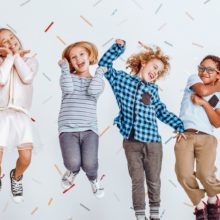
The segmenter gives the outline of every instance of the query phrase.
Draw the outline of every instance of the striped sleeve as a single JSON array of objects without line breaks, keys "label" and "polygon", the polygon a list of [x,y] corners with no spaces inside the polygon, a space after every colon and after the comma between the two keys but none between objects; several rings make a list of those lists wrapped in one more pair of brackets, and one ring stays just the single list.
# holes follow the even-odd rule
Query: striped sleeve
[{"label": "striped sleeve", "polygon": [[106,72],[104,67],[98,67],[96,70],[95,76],[94,76],[89,85],[88,90],[88,95],[89,95],[93,96],[97,98],[103,91],[104,89],[104,85],[103,74]]},{"label": "striped sleeve", "polygon": [[72,94],[74,91],[74,82],[72,77],[71,76],[68,62],[63,62],[60,64],[61,70],[60,85],[61,89],[64,94]]}]

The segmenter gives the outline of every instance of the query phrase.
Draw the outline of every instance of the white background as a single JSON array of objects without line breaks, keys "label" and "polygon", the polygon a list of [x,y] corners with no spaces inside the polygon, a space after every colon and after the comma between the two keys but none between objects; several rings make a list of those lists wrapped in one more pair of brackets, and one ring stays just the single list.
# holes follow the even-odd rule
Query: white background
[{"label": "white background", "polygon": [[[112,122],[118,111],[115,99],[107,81],[105,90],[98,102],[98,116],[100,132],[108,126],[112,127],[100,138],[99,159],[100,164],[99,175],[106,175],[102,181],[105,187],[106,195],[104,199],[98,200],[93,196],[85,174],[82,171],[76,180],[76,186],[64,195],[60,186],[60,176],[55,167],[55,163],[63,173],[64,169],[58,140],[57,125],[57,119],[60,106],[61,94],[59,83],[60,72],[57,62],[65,46],[57,37],[58,35],[67,45],[80,40],[87,40],[97,44],[100,56],[110,47],[114,40],[106,44],[111,39],[121,38],[127,40],[127,49],[123,57],[114,63],[116,68],[125,69],[124,60],[133,53],[138,52],[140,48],[137,43],[139,40],[149,45],[159,45],[171,58],[171,70],[166,78],[158,82],[161,89],[160,96],[170,110],[178,114],[185,84],[188,76],[196,71],[197,66],[202,58],[209,54],[219,55],[219,39],[220,1],[216,0],[187,0],[183,1],[173,0],[82,0],[32,0],[28,1],[16,0],[0,0],[0,27],[12,27],[23,43],[25,49],[31,49],[33,54],[37,53],[40,68],[34,83],[34,96],[32,110],[32,114],[36,121],[35,126],[38,131],[41,141],[41,150],[33,156],[32,164],[25,174],[24,179],[24,190],[25,202],[19,205],[13,203],[10,195],[9,172],[14,167],[17,156],[17,152],[5,152],[3,160],[3,171],[6,175],[3,179],[3,187],[0,193],[0,220],[33,220],[51,219],[58,220],[121,220],[135,220],[131,198],[131,182],[128,174],[126,161],[122,147],[122,138],[117,128],[112,126]],[[163,145],[164,152],[162,172],[162,189],[161,220],[189,220],[194,219],[191,203],[176,180],[174,169],[175,162],[173,148],[175,142],[173,138],[169,143]],[[173,135],[171,128],[159,122],[160,132],[162,136],[163,143]],[[53,20],[53,26],[45,33],[44,31]],[[92,25],[87,24],[80,16],[85,17]],[[37,206],[38,210],[34,214],[30,214]],[[49,198],[53,199],[52,204],[48,205]],[[219,167],[219,155],[216,162]],[[89,210],[83,208],[80,204],[86,206]],[[95,66],[90,69],[94,72]],[[219,140],[219,131],[216,136]]]}]

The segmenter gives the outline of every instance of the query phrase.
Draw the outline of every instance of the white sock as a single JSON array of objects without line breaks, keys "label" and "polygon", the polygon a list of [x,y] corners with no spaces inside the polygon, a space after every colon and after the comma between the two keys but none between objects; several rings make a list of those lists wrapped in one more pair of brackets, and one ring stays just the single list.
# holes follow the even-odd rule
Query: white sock
[{"label": "white sock", "polygon": [[205,208],[205,206],[202,200],[199,202],[200,203],[196,205],[196,207],[199,211],[200,210]]},{"label": "white sock", "polygon": [[208,197],[208,203],[211,204],[216,204],[217,198],[218,197],[214,196],[212,197]]}]

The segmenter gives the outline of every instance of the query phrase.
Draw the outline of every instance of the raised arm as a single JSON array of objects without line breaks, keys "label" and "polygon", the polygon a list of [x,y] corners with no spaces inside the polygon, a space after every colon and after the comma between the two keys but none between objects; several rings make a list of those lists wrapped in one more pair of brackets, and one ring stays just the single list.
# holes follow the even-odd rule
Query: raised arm
[{"label": "raised arm", "polygon": [[205,85],[199,77],[198,75],[191,75],[188,80],[187,85],[190,89],[194,91],[195,93],[196,94],[202,97],[203,96],[207,96],[212,94],[216,92],[220,92],[220,82],[218,81],[213,85]]},{"label": "raised arm", "polygon": [[119,74],[125,73],[122,71],[118,71],[113,68],[113,61],[115,61],[120,55],[124,53],[125,49],[125,41],[120,40],[116,40],[116,43],[112,45],[112,47],[103,55],[98,64],[99,66],[103,66],[108,68],[108,70],[104,75],[110,83],[112,85],[113,85]]},{"label": "raised arm", "polygon": [[104,73],[108,70],[107,69],[106,67],[98,67],[96,70],[96,71],[95,75],[91,81],[89,86],[88,89],[88,94],[97,98],[103,91],[104,89],[104,82],[103,77]]},{"label": "raised arm", "polygon": [[68,61],[65,59],[61,60],[58,63],[61,68],[60,85],[61,89],[64,94],[72,94],[74,91],[73,78],[71,76],[69,65]]},{"label": "raised arm", "polygon": [[155,106],[156,115],[159,120],[175,129],[175,131],[180,132],[180,133],[184,132],[184,128],[183,123],[176,115],[171,112],[168,111],[164,103],[161,102],[158,92],[158,88],[156,91],[155,89],[153,105]]},{"label": "raised arm", "polygon": [[32,84],[34,78],[38,70],[38,63],[36,59],[34,58],[29,58],[26,60],[23,59],[20,55],[21,54],[16,54],[15,57],[14,64],[18,74],[20,78],[24,84]]}]

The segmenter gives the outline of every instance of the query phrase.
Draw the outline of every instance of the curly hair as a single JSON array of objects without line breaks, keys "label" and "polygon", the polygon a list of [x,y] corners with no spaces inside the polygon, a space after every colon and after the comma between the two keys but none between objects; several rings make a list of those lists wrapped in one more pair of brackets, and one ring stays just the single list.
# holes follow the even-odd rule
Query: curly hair
[{"label": "curly hair", "polygon": [[157,59],[161,61],[164,65],[164,69],[163,70],[158,77],[159,78],[165,76],[168,71],[170,67],[169,61],[169,57],[168,56],[163,54],[163,53],[159,47],[155,47],[155,49],[142,44],[142,43],[140,44],[144,47],[145,51],[140,52],[129,57],[126,63],[127,64],[126,68],[130,68],[131,69],[131,73],[135,74],[135,75],[139,73],[140,70],[143,63],[146,63],[153,59]]},{"label": "curly hair", "polygon": [[215,63],[218,71],[220,71],[220,57],[213,55],[207,55],[207,56],[203,58],[203,59],[200,63],[200,65],[206,60],[210,59],[211,60]]},{"label": "curly hair", "polygon": [[62,56],[63,59],[66,58],[70,66],[70,71],[72,72],[76,71],[75,70],[71,64],[70,59],[70,54],[71,50],[75,47],[81,47],[85,49],[88,53],[89,55],[89,59],[90,65],[93,65],[97,63],[98,59],[98,52],[97,48],[93,43],[85,41],[80,41],[69,45],[69,46],[64,49]]}]

